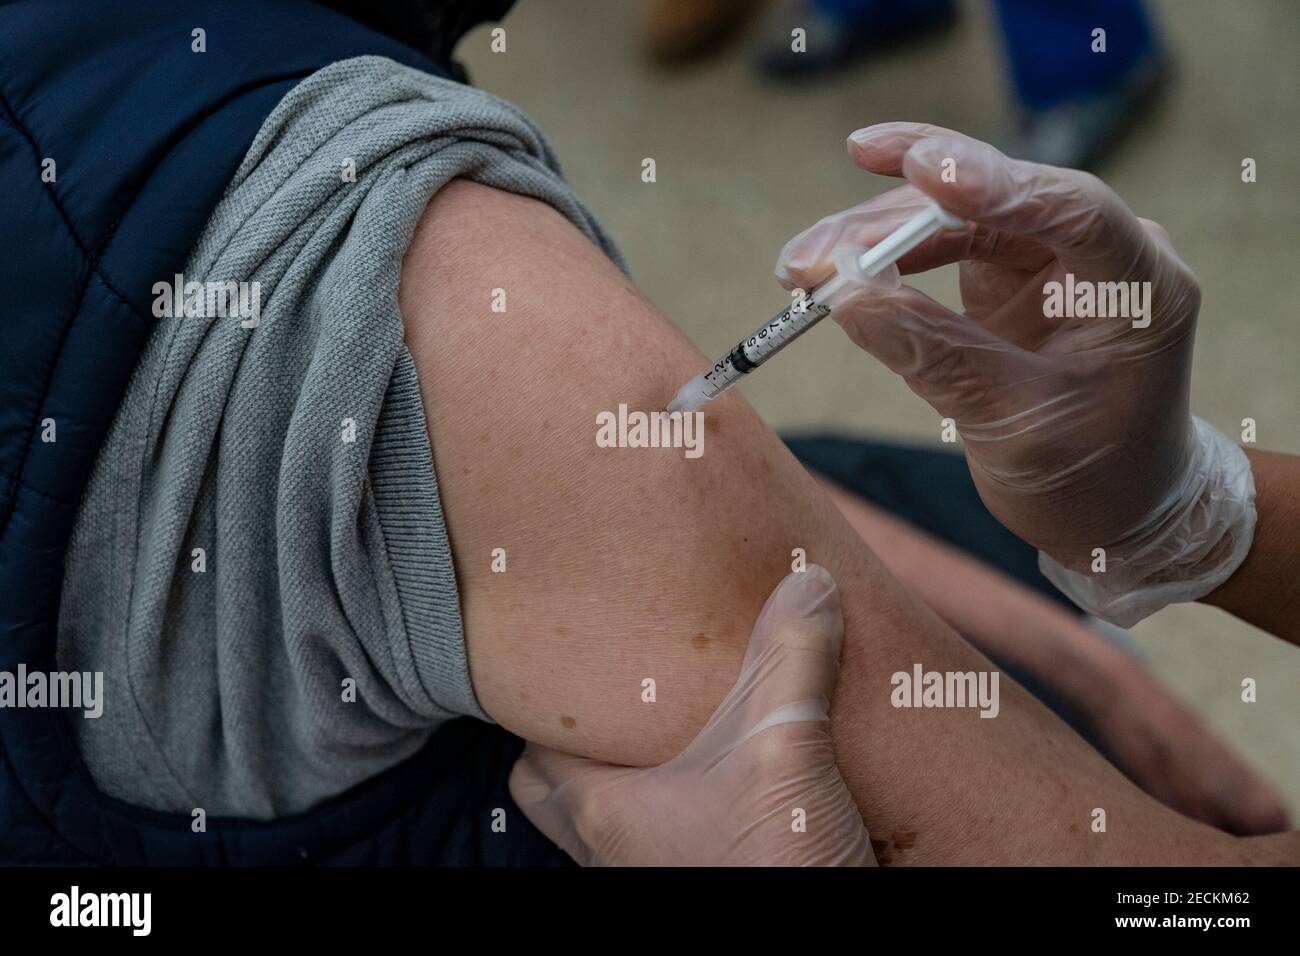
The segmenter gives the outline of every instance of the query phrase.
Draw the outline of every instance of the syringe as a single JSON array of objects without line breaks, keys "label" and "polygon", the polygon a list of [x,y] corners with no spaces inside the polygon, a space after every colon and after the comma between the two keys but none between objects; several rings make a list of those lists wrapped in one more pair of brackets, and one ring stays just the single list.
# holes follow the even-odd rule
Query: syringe
[{"label": "syringe", "polygon": [[[924,209],[844,268],[837,265],[836,273],[778,314],[720,358],[708,369],[682,387],[667,408],[668,412],[688,412],[697,410],[761,365],[832,312],[839,303],[837,299],[860,277],[874,278],[903,256],[940,230],[964,226],[964,221],[948,213],[931,200]],[[854,277],[852,273],[854,266],[861,276]]]}]

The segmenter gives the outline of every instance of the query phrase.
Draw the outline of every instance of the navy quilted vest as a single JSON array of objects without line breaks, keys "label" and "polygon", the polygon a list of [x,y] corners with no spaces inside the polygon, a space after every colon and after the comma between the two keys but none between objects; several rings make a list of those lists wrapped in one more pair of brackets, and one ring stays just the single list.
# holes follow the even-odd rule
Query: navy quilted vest
[{"label": "navy quilted vest", "polygon": [[[364,54],[380,55],[444,76],[449,72],[402,44],[305,0],[21,0],[0,3],[0,382],[0,671],[53,670],[64,553],[90,469],[151,327],[151,284],[178,271],[265,116],[295,83],[330,62]],[[65,710],[0,708],[0,863],[204,864],[365,863],[557,863],[566,860],[510,803],[504,781],[521,743],[500,729],[465,719],[446,726],[418,756],[301,817],[270,822],[208,819],[206,833],[193,833],[190,818],[135,808],[98,793],[79,757]],[[495,807],[507,807],[507,834],[493,833],[490,818]],[[205,30],[206,53],[192,52],[192,30]],[[57,441],[41,440],[45,420],[55,422]]]}]

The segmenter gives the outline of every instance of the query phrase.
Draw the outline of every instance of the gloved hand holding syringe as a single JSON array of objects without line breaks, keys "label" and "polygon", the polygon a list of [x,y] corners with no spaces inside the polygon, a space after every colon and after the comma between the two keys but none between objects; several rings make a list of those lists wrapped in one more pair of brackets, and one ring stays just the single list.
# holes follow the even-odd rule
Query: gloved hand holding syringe
[{"label": "gloved hand holding syringe", "polygon": [[942,229],[960,228],[965,223],[931,202],[924,209],[864,253],[851,246],[838,247],[835,253],[836,272],[806,295],[797,296],[792,304],[739,343],[710,367],[682,387],[667,408],[668,412],[690,412],[698,409],[765,362],[832,312],[843,300],[867,287],[896,288],[901,280],[894,262]]},{"label": "gloved hand holding syringe", "polygon": [[[777,278],[789,290],[815,285],[814,302],[828,306],[851,340],[900,377],[959,433],[972,479],[986,507],[1008,529],[1040,550],[1040,570],[1081,608],[1125,628],[1170,603],[1202,599],[1228,581],[1250,553],[1257,518],[1254,477],[1248,456],[1231,438],[1190,413],[1190,376],[1201,289],[1162,227],[1139,217],[1095,175],[1013,159],[970,137],[927,124],[895,122],[864,128],[849,136],[848,155],[867,173],[906,178],[908,184],[824,218],[786,243],[777,261]],[[696,408],[827,314],[814,304],[812,316],[783,313],[680,392],[671,408]],[[922,272],[959,262],[962,311],[953,311],[886,271]],[[1068,288],[1085,297],[1064,313],[1047,303]],[[965,220],[952,230],[935,225],[941,215]],[[856,246],[872,248],[856,262],[843,253]],[[888,230],[906,212],[914,215],[899,230]],[[860,265],[873,272],[864,282],[853,270]]]}]

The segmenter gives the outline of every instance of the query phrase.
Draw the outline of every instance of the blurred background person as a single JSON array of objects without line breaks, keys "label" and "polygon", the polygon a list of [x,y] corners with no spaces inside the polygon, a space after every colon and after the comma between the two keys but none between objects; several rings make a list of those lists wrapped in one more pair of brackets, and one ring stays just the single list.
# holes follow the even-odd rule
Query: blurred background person
[{"label": "blurred background person", "polygon": [[[1085,3],[1045,0],[993,0],[1014,99],[1015,119],[1000,144],[1009,155],[1055,165],[1081,167],[1094,161],[1150,105],[1168,73],[1165,59],[1142,0],[1095,0]],[[956,0],[780,0],[768,8],[754,44],[754,61],[761,74],[780,81],[826,79],[863,60],[889,55],[904,43],[951,30],[958,18]],[[711,54],[741,32],[761,4],[751,0],[656,0],[649,15],[646,44],[651,55],[661,61],[678,62]]]}]

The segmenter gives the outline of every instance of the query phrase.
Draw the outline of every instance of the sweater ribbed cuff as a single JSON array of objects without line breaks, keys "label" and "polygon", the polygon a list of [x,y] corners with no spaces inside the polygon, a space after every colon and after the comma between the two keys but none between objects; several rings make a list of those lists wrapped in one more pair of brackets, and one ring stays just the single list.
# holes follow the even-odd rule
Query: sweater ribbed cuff
[{"label": "sweater ribbed cuff", "polygon": [[450,712],[490,720],[479,705],[471,683],[452,554],[441,507],[416,369],[409,351],[403,346],[387,393],[374,436],[369,464],[370,479],[413,658],[421,680],[434,705]]}]

